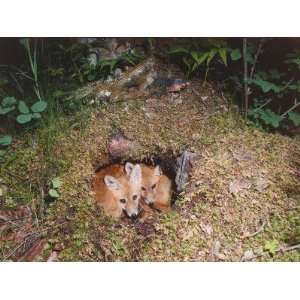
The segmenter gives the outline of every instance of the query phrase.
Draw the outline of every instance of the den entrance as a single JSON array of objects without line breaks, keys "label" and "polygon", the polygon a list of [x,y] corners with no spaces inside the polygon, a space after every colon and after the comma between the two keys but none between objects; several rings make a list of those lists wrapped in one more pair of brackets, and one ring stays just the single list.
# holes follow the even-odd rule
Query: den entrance
[{"label": "den entrance", "polygon": [[[179,154],[175,154],[170,151],[157,155],[153,155],[142,159],[125,159],[121,157],[122,151],[130,142],[123,134],[119,133],[112,137],[109,146],[111,156],[115,154],[107,164],[98,166],[95,171],[95,179],[93,185],[93,189],[97,203],[104,207],[106,214],[116,217],[127,217],[133,220],[139,219],[143,221],[151,215],[150,210],[155,211],[162,212],[171,210],[172,206],[176,200],[178,195],[188,183],[193,161],[195,160],[195,154],[186,150]],[[140,180],[139,186],[136,185]]]}]

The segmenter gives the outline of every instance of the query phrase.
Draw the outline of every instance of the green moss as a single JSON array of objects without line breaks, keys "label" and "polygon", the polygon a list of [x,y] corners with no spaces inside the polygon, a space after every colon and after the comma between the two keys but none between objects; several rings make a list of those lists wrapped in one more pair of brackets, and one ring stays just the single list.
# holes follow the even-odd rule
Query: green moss
[{"label": "green moss", "polygon": [[[45,127],[36,133],[34,137],[25,139],[25,144],[15,150],[12,161],[1,169],[1,177],[8,181],[11,188],[10,194],[13,200],[21,199],[28,203],[39,196],[39,181],[47,191],[47,185],[53,177],[59,176],[63,183],[60,191],[61,197],[51,204],[42,225],[48,228],[47,237],[51,251],[57,242],[63,243],[64,247],[58,256],[61,261],[193,261],[221,260],[236,261],[241,259],[245,251],[252,249],[254,252],[263,247],[266,241],[275,239],[282,243],[291,243],[299,241],[299,222],[296,210],[289,210],[292,206],[296,205],[300,190],[299,182],[289,170],[296,163],[297,157],[292,154],[300,150],[299,142],[282,136],[263,133],[247,127],[242,119],[232,110],[221,112],[213,111],[213,106],[206,110],[199,108],[199,100],[186,96],[180,106],[166,99],[161,99],[153,104],[139,100],[103,105],[94,112],[69,119],[63,119],[55,124],[49,124],[49,130]],[[199,155],[199,159],[194,166],[190,182],[186,189],[176,201],[173,211],[167,214],[155,213],[154,218],[143,225],[125,220],[116,221],[104,215],[103,211],[96,206],[90,194],[90,186],[96,165],[107,163],[107,142],[110,135],[117,130],[122,130],[131,139],[137,142],[139,146],[124,159],[138,160],[165,153],[179,153],[185,149],[191,149]],[[230,182],[238,179],[251,180],[251,187],[233,196],[229,191]],[[274,257],[262,256],[260,260],[300,260],[296,250],[282,254],[278,253]],[[259,219],[266,217],[270,220],[270,225],[262,232],[250,238],[243,239],[243,234],[254,232],[259,225]],[[260,191],[255,187],[255,180],[261,176],[267,180],[268,186]],[[7,171],[16,172],[29,182],[22,182],[8,175]],[[216,241],[220,243],[219,258],[211,252]],[[151,229],[149,234],[140,230],[138,226],[147,226]]]}]

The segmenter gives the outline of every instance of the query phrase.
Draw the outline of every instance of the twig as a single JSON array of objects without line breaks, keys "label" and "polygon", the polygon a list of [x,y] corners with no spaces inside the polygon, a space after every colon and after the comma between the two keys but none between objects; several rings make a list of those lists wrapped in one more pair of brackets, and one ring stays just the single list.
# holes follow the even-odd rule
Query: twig
[{"label": "twig", "polygon": [[294,80],[294,78],[290,79],[283,87],[282,90],[285,90]]},{"label": "twig", "polygon": [[26,243],[27,239],[25,239],[25,240],[12,250],[9,254],[4,257],[3,261],[7,260],[8,259],[21,247]]},{"label": "twig", "polygon": [[26,181],[30,180],[25,178],[26,177],[21,177],[20,175],[13,173],[10,171],[6,170],[5,172],[13,177],[14,177],[19,180],[23,182]]},{"label": "twig", "polygon": [[255,236],[264,230],[264,228],[267,223],[267,219],[265,217],[262,222],[262,224],[259,228],[259,229],[252,233],[247,234],[243,236],[242,235],[242,239],[253,237]]},{"label": "twig", "polygon": [[264,39],[261,39],[256,53],[254,58],[254,62],[252,67],[250,73],[249,79],[251,80],[253,77],[255,68],[258,58],[258,57],[262,51],[262,47],[265,41]]},{"label": "twig", "polygon": [[24,241],[22,242],[17,246],[9,253],[3,258],[3,262],[4,261],[8,259],[21,247],[26,243],[28,239],[29,239],[33,236],[37,234],[37,235],[41,235],[44,232],[46,232],[53,229],[63,225],[69,222],[67,221],[60,223],[52,227],[43,229],[39,231],[29,233],[25,236],[24,237]]},{"label": "twig", "polygon": [[[284,245],[280,246],[276,251],[275,249],[275,253],[279,253],[279,252],[283,253],[294,250],[300,249],[300,244],[295,244],[297,245],[287,246]],[[246,260],[249,260],[247,261],[255,259],[259,257],[266,256],[264,255],[268,254],[268,252],[264,252],[260,254],[258,254],[253,256]]]},{"label": "twig", "polygon": [[270,103],[270,101],[271,103],[273,99],[268,99],[267,101],[260,106],[254,109],[254,111],[256,111],[264,107]]},{"label": "twig", "polygon": [[293,110],[300,105],[300,102],[297,102],[297,99],[295,99],[294,105],[280,116],[282,118],[284,118],[289,112]]},{"label": "twig", "polygon": [[244,69],[244,88],[245,106],[245,118],[247,118],[248,112],[248,73],[247,56],[247,38],[243,38],[243,51]]}]

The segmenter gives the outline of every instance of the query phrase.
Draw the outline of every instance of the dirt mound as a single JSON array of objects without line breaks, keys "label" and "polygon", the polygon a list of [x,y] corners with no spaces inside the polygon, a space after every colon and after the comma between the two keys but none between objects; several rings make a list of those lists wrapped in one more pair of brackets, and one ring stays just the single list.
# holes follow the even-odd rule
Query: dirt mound
[{"label": "dirt mound", "polygon": [[[61,157],[68,157],[69,165],[60,177],[62,182],[59,199],[51,204],[47,212],[47,221],[42,225],[48,230],[46,235],[47,247],[40,259],[46,260],[55,251],[55,259],[62,261],[198,261],[283,260],[300,260],[299,251],[279,251],[281,246],[292,245],[299,242],[300,235],[297,231],[299,204],[300,185],[298,176],[300,159],[300,144],[295,140],[282,136],[264,133],[246,126],[234,109],[229,109],[226,99],[208,84],[204,87],[201,82],[192,81],[189,86],[177,95],[166,93],[132,100],[108,103],[102,105],[88,117],[84,130],[70,129],[68,133],[57,141],[53,148]],[[116,221],[104,215],[103,211],[96,205],[90,190],[95,169],[110,162],[109,153],[107,147],[110,137],[117,132],[122,132],[130,140],[135,142],[138,147],[129,147],[121,161],[136,161],[149,160],[163,154],[177,156],[186,150],[193,151],[199,158],[193,168],[191,179],[183,191],[177,196],[172,212],[165,214],[156,212],[152,218],[143,223],[135,222],[125,219]]]}]

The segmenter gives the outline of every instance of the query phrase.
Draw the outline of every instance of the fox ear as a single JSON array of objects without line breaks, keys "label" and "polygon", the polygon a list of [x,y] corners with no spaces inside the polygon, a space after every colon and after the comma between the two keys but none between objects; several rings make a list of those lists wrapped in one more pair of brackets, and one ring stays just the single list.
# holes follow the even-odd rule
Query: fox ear
[{"label": "fox ear", "polygon": [[161,176],[162,175],[162,171],[159,165],[157,165],[154,170],[154,175],[157,176]]},{"label": "fox ear", "polygon": [[109,190],[113,191],[117,191],[121,189],[121,185],[119,181],[115,178],[111,176],[107,175],[104,177],[104,181]]},{"label": "fox ear", "polygon": [[139,165],[135,165],[132,170],[130,176],[130,182],[135,184],[139,184],[140,186],[142,178],[141,166],[138,164]]},{"label": "fox ear", "polygon": [[134,167],[134,165],[132,163],[128,162],[126,162],[125,167],[125,171],[127,175],[130,175]]}]

